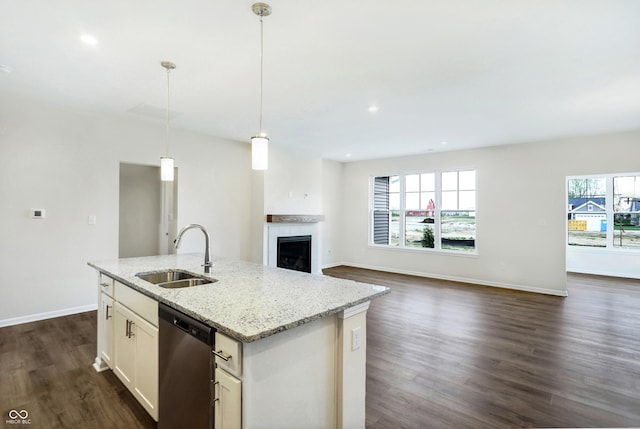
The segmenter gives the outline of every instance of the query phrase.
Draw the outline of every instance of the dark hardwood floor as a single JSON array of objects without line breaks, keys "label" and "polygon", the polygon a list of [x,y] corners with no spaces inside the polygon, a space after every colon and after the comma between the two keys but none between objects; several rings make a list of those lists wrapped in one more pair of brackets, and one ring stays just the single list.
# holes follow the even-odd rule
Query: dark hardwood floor
[{"label": "dark hardwood floor", "polygon": [[[569,278],[569,298],[564,298],[498,289],[346,267],[324,270],[329,275],[391,286],[392,293],[374,301],[368,313],[367,368],[367,428],[481,428],[548,427],[640,427],[640,281],[571,274]],[[96,373],[91,365],[96,353],[96,312],[79,314],[0,329],[0,427],[25,427],[5,424],[9,410],[28,410],[32,428],[155,428],[155,423],[110,371]]]},{"label": "dark hardwood floor", "polygon": [[[64,317],[0,328],[0,427],[59,428],[155,428],[156,424],[110,370],[98,373],[91,367],[96,355],[96,312],[92,311]],[[27,410],[31,425],[7,424],[9,410]]]},{"label": "dark hardwood floor", "polygon": [[368,315],[366,426],[370,429],[393,428],[475,428],[557,427],[640,427],[640,281],[573,274],[569,274],[569,297],[565,298],[343,267],[337,267],[323,271],[328,275],[390,286],[392,293],[372,302]]}]

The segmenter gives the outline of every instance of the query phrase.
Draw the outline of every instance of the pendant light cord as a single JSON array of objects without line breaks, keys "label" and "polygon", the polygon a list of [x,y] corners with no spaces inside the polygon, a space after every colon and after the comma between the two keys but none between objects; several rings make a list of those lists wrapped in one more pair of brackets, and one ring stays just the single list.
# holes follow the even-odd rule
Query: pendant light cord
[{"label": "pendant light cord", "polygon": [[263,40],[263,18],[260,14],[260,101],[259,124],[259,128],[260,136],[263,136],[262,124],[263,100]]},{"label": "pendant light cord", "polygon": [[169,79],[170,72],[170,68],[166,68],[167,74],[167,104],[166,127],[166,155],[168,158],[169,154],[169,135],[170,109],[170,77]]}]

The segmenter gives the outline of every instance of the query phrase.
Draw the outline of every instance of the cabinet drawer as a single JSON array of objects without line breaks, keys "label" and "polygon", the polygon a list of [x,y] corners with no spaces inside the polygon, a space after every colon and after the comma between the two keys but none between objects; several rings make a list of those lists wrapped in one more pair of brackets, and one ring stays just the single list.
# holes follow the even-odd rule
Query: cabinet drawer
[{"label": "cabinet drawer", "polygon": [[215,337],[214,353],[217,366],[236,376],[240,377],[242,373],[242,343],[220,333],[216,332]]},{"label": "cabinet drawer", "polygon": [[102,273],[100,273],[99,276],[99,287],[102,292],[105,293],[111,297],[113,297],[114,281],[113,279],[109,277]]},{"label": "cabinet drawer", "polygon": [[114,281],[115,300],[124,305],[157,328],[158,325],[158,306],[156,301],[133,289],[119,282]]}]

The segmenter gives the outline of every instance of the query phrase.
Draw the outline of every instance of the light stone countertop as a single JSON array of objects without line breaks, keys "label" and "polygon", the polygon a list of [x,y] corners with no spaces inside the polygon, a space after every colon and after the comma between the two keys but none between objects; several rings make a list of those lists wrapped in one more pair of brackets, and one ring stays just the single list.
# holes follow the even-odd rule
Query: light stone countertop
[{"label": "light stone countertop", "polygon": [[[179,254],[89,262],[88,265],[124,284],[154,299],[191,316],[242,342],[252,342],[338,312],[391,292],[388,287],[270,267],[248,262],[216,258],[210,274],[204,274],[202,265],[204,259],[202,254]],[[159,271],[168,269],[183,270],[200,276],[214,278],[216,282],[187,288],[173,289],[159,287],[136,277],[135,273]]]}]

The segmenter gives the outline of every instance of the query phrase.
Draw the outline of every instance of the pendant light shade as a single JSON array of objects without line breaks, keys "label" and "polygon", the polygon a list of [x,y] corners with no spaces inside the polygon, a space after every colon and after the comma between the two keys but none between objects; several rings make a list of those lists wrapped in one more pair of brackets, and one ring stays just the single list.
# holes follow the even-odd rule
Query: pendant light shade
[{"label": "pendant light shade", "polygon": [[169,79],[170,71],[177,67],[174,63],[167,61],[162,61],[161,66],[166,69],[167,75],[167,104],[166,127],[166,155],[161,158],[161,181],[174,181],[174,159],[168,156],[169,150],[169,132],[170,110],[170,94]]},{"label": "pendant light shade", "polygon": [[254,136],[251,138],[252,148],[252,170],[268,170],[268,148],[269,138],[262,136]]},{"label": "pendant light shade", "polygon": [[161,157],[161,166],[160,164],[161,172],[161,181],[174,181],[174,159],[169,157]]},{"label": "pendant light shade", "polygon": [[271,15],[271,8],[268,4],[262,3],[256,3],[252,5],[252,11],[260,17],[260,94],[259,117],[259,135],[251,137],[252,147],[252,170],[268,170],[268,146],[269,140],[263,132],[262,127],[263,97],[263,22],[262,17]]}]

